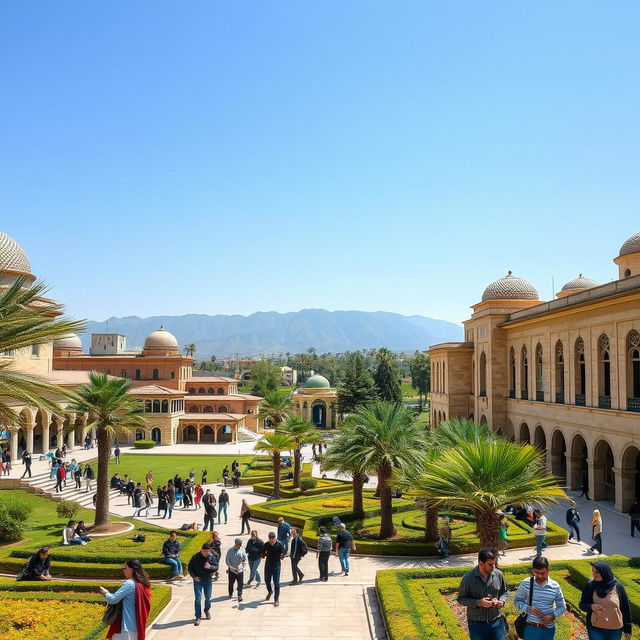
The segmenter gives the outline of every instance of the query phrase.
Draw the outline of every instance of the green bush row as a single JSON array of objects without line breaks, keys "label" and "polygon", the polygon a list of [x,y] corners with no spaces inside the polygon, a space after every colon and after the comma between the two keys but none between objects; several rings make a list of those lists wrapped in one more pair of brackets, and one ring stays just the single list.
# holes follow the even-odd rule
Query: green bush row
[{"label": "green bush row", "polygon": [[[324,494],[344,492],[346,486],[351,483],[339,480],[318,480],[318,484],[316,488],[307,490],[303,492],[300,489],[282,488],[280,492],[283,498],[291,498],[301,496],[312,496]],[[269,495],[273,494],[273,481],[271,481],[257,483],[253,485],[253,491],[258,494]]]},{"label": "green bush row", "polygon": [[156,446],[156,442],[153,440],[148,440],[140,439],[142,440],[138,440],[134,441],[134,447],[137,449],[148,449],[153,448]]}]

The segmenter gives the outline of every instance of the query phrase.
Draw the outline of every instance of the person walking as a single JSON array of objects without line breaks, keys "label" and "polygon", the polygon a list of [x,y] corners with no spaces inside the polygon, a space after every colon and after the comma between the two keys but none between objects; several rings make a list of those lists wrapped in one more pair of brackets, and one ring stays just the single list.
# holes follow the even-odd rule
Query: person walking
[{"label": "person walking", "polygon": [[216,507],[216,499],[209,489],[207,489],[203,497],[204,517],[204,522],[203,531],[208,529],[213,532],[213,527],[215,523],[215,519],[217,514]]},{"label": "person walking", "polygon": [[120,459],[121,451],[118,445],[116,443],[115,448],[113,453],[114,455],[114,460],[116,464],[120,464]]},{"label": "person walking", "polygon": [[144,498],[141,483],[137,483],[134,490],[133,495],[133,502],[134,512],[132,517],[136,517],[141,515],[141,511],[144,510],[143,502]]},{"label": "person walking", "polygon": [[31,468],[32,462],[32,455],[26,448],[22,455],[22,460],[25,467],[24,471],[21,477],[22,479],[27,475],[30,479],[32,476]]},{"label": "person walking", "polygon": [[341,568],[345,576],[349,576],[349,557],[352,550],[355,551],[355,544],[352,534],[347,529],[345,523],[340,523],[339,527],[339,531],[336,537],[335,544],[335,552],[340,562]]},{"label": "person walking", "polygon": [[319,572],[320,576],[318,580],[326,582],[328,581],[328,563],[332,548],[333,547],[332,540],[324,526],[320,526],[319,531],[320,535],[317,544],[317,549],[316,556],[318,560]]},{"label": "person walking", "polygon": [[592,536],[594,543],[590,548],[591,552],[597,551],[599,555],[603,553],[603,547],[602,536],[603,524],[601,515],[599,510],[595,509],[593,513],[591,525],[592,525]]},{"label": "person walking", "polygon": [[589,496],[588,494],[589,488],[588,475],[586,471],[581,474],[581,493],[579,497],[583,497],[587,500],[589,500]]},{"label": "person walking", "polygon": [[508,535],[509,523],[505,515],[502,515],[500,519],[499,536],[498,534],[499,542],[499,552],[502,556],[506,555],[506,551],[508,547]]},{"label": "person walking", "polygon": [[196,484],[195,488],[194,489],[194,500],[196,510],[201,508],[201,501],[204,494],[204,490],[200,484]]},{"label": "person walking", "polygon": [[[156,494],[157,496],[157,516],[158,518],[166,516],[167,508],[167,503],[166,486],[158,486]],[[163,515],[161,517],[161,511],[163,511]]]},{"label": "person walking", "polygon": [[126,579],[117,591],[113,594],[103,587],[99,587],[99,591],[104,597],[107,604],[112,605],[121,603],[120,617],[109,627],[106,638],[114,640],[144,640],[148,618],[151,606],[151,594],[149,577],[138,559],[129,559],[124,562],[122,570]]},{"label": "person walking", "polygon": [[525,640],[553,640],[556,628],[556,620],[566,612],[565,598],[557,581],[553,580],[549,574],[549,560],[542,556],[537,556],[532,563],[532,577],[523,579],[517,590],[514,601],[515,606],[522,614],[526,613],[525,628]]},{"label": "person walking", "polygon": [[63,484],[65,480],[66,476],[66,470],[64,465],[59,465],[56,472],[56,479],[55,492],[62,492],[63,488]]},{"label": "person walking", "polygon": [[201,479],[201,485],[206,485],[207,483],[207,477],[208,473],[206,469],[204,469],[202,470]]},{"label": "person walking", "polygon": [[294,527],[291,530],[291,541],[290,556],[293,579],[290,585],[295,585],[300,583],[304,577],[304,573],[300,570],[299,565],[300,560],[308,553],[308,548],[304,540],[300,535],[298,530]]},{"label": "person walking", "polygon": [[75,469],[73,473],[73,475],[75,482],[75,488],[78,490],[82,489],[81,488],[82,474],[82,470],[79,464],[77,464]]},{"label": "person walking", "polygon": [[278,522],[277,533],[277,540],[283,545],[285,556],[288,551],[289,539],[291,532],[291,525],[285,521],[283,517],[279,517],[277,521]]},{"label": "person walking", "polygon": [[217,572],[219,563],[219,556],[212,552],[212,544],[208,542],[203,544],[200,550],[193,555],[188,564],[188,571],[193,579],[195,616],[194,625],[199,626],[202,615],[202,599],[204,595],[204,615],[207,620],[211,619],[210,609],[211,607],[212,583],[213,574]]},{"label": "person walking", "polygon": [[222,516],[224,512],[225,523],[226,525],[228,518],[229,496],[225,489],[222,489],[220,494],[218,498],[218,523],[221,524],[222,522]]},{"label": "person walking", "polygon": [[234,473],[233,474],[232,482],[234,488],[238,488],[240,487],[240,483],[241,473],[239,469],[236,469]]},{"label": "person walking", "polygon": [[452,530],[449,524],[449,520],[446,516],[442,525],[439,530],[439,534],[438,547],[442,557],[445,562],[447,562],[450,556],[449,553],[449,543],[451,539],[452,534]]},{"label": "person walking", "polygon": [[243,589],[245,572],[248,568],[248,557],[246,552],[242,547],[242,540],[236,537],[233,547],[229,548],[225,557],[225,564],[227,565],[228,581],[228,590],[229,598],[233,597],[234,587],[237,583],[238,602],[243,602],[242,593]]},{"label": "person walking", "polygon": [[629,512],[631,527],[631,537],[634,537],[635,530],[638,530],[640,533],[640,504],[637,497],[635,498],[630,508]]},{"label": "person walking", "polygon": [[171,518],[172,516],[174,506],[176,499],[174,486],[171,480],[169,480],[167,485],[166,496],[167,506],[167,510],[165,513],[165,518]]},{"label": "person walking", "polygon": [[540,510],[536,509],[534,512],[534,520],[533,531],[536,541],[536,556],[541,556],[544,549],[548,546],[546,542],[547,526],[547,519]]},{"label": "person walking", "polygon": [[35,580],[47,581],[51,580],[50,569],[49,546],[42,546],[38,552],[31,556],[24,570],[17,575],[16,580],[19,581],[37,581]]},{"label": "person walking", "polygon": [[269,532],[267,543],[263,546],[262,556],[265,560],[265,582],[267,589],[267,595],[265,600],[269,600],[274,592],[274,606],[279,606],[280,584],[281,561],[285,556],[284,548],[281,543],[277,540],[275,532]]},{"label": "person walking", "polygon": [[[221,540],[218,532],[214,530],[211,533],[210,542],[212,552],[218,556],[218,559],[220,562],[222,553],[221,546]],[[215,573],[213,579],[216,580],[220,577],[217,569]]]},{"label": "person walking", "polygon": [[579,527],[580,519],[580,515],[576,507],[575,501],[571,500],[570,505],[566,512],[566,522],[569,529],[569,535],[568,540],[572,540],[575,532],[577,542],[581,542],[581,536]]},{"label": "person walking", "polygon": [[227,483],[229,476],[229,472],[228,467],[226,464],[222,472],[222,476],[224,484],[224,487],[227,487]]},{"label": "person walking", "polygon": [[172,567],[174,573],[171,579],[184,580],[182,563],[180,557],[180,543],[178,539],[176,531],[171,531],[168,539],[163,543],[162,551],[164,563]]},{"label": "person walking", "polygon": [[84,469],[83,476],[85,480],[85,493],[93,491],[91,485],[94,478],[94,472],[92,467],[88,464],[86,464]]},{"label": "person walking", "polygon": [[467,608],[467,621],[468,629],[471,640],[504,640],[506,632],[502,612],[508,598],[508,589],[502,571],[496,568],[496,555],[491,549],[482,549],[478,554],[478,565],[463,576],[458,592],[457,602]]},{"label": "person walking", "polygon": [[240,513],[242,524],[241,531],[241,535],[244,534],[245,528],[246,525],[246,533],[249,534],[250,532],[250,526],[249,521],[251,517],[251,512],[250,507],[246,500],[247,499],[242,499],[242,503]]},{"label": "person walking", "polygon": [[620,640],[624,632],[626,639],[631,639],[632,625],[632,619],[630,602],[624,587],[615,577],[609,564],[605,562],[600,561],[592,563],[592,573],[593,579],[586,584],[582,591],[580,603],[580,609],[587,612],[586,621],[588,635],[590,640]]},{"label": "person walking", "polygon": [[247,586],[250,586],[254,578],[256,579],[256,588],[260,586],[261,582],[260,574],[258,570],[262,556],[262,552],[265,544],[259,537],[257,531],[253,529],[250,539],[247,541],[245,549],[247,553],[250,571]]},{"label": "person walking", "polygon": [[153,484],[153,474],[152,470],[150,470],[146,473],[145,478],[147,488],[152,488]]}]

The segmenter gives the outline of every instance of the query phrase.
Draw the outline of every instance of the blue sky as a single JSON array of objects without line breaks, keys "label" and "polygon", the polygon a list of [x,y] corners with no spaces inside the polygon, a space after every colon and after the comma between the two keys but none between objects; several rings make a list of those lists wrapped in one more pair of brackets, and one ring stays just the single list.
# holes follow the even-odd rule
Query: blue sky
[{"label": "blue sky", "polygon": [[2,74],[2,153],[0,157],[0,229],[12,235],[28,252],[35,273],[54,285],[53,293],[76,316],[100,320],[109,316],[199,313],[247,314],[260,310],[290,311],[308,307],[390,311],[463,321],[487,284],[510,270],[536,284],[543,298],[580,272],[603,283],[617,276],[612,260],[625,239],[640,230],[640,103],[639,2],[376,2],[194,1],[187,3],[152,1],[97,3],[41,0],[3,4],[0,23],[0,70]]}]

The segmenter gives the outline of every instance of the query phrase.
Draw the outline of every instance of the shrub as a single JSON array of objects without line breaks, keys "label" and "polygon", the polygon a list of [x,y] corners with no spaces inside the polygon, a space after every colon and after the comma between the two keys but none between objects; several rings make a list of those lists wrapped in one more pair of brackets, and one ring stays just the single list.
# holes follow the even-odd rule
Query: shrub
[{"label": "shrub", "polygon": [[12,496],[0,499],[0,542],[13,542],[21,539],[32,510],[31,505],[27,504]]},{"label": "shrub", "polygon": [[79,503],[72,501],[63,500],[57,504],[56,509],[57,516],[65,520],[70,520],[74,519],[78,511],[82,507]]},{"label": "shrub", "polygon": [[306,478],[300,478],[300,489],[303,493],[311,489],[315,489],[318,483],[317,479],[313,477]]},{"label": "shrub", "polygon": [[136,440],[134,443],[134,447],[138,449],[149,449],[155,447],[156,444],[154,440]]}]

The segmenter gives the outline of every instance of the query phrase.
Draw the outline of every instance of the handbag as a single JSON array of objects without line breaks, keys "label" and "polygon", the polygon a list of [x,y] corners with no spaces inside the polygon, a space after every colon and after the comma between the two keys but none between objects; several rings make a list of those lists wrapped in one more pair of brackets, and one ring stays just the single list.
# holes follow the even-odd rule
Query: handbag
[{"label": "handbag", "polygon": [[110,626],[116,622],[121,617],[122,609],[122,604],[123,603],[119,602],[115,604],[110,604],[106,605],[102,620],[103,623]]},{"label": "handbag", "polygon": [[[526,624],[527,612],[523,612],[518,615],[514,622],[514,626],[518,637],[522,639],[524,638],[524,633]],[[529,609],[532,605],[532,603],[534,580],[534,577],[531,577],[530,580],[529,599],[528,603]]]}]

